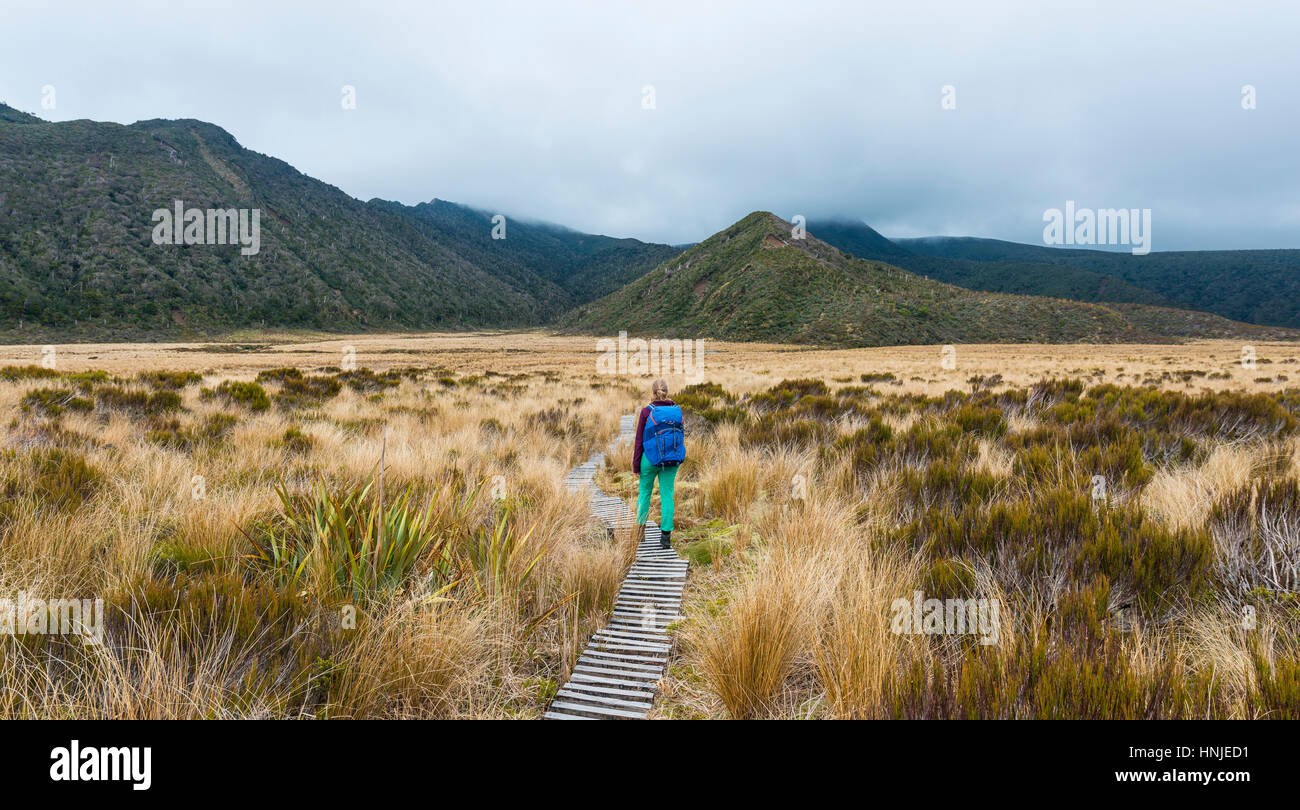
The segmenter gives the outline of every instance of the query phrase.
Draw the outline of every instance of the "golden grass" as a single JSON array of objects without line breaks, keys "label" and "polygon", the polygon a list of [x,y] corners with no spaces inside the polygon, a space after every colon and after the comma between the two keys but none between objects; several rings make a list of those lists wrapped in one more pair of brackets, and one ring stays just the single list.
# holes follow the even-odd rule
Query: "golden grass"
[{"label": "golden grass", "polygon": [[[771,344],[705,341],[704,378],[723,384],[731,392],[750,393],[765,389],[784,378],[821,378],[829,383],[858,384],[863,373],[893,373],[902,385],[879,384],[887,390],[935,395],[953,388],[964,388],[968,377],[1000,375],[1006,385],[1024,386],[1046,376],[1074,376],[1095,381],[1137,385],[1149,374],[1189,372],[1208,375],[1155,381],[1161,386],[1179,390],[1277,391],[1288,386],[1276,376],[1300,361],[1300,343],[1255,343],[1259,364],[1253,369],[1242,368],[1240,341],[1195,341],[1182,344],[990,344],[956,346],[956,369],[941,368],[939,346],[909,346],[827,350]],[[244,343],[72,344],[56,345],[58,367],[68,371],[103,370],[113,374],[134,374],[140,371],[185,369],[249,379],[259,370],[287,366],[307,367],[338,366],[347,347],[354,348],[357,365],[379,370],[404,366],[441,366],[456,372],[492,370],[503,374],[553,372],[586,376],[595,374],[595,337],[556,336],[544,332],[483,332],[473,333],[384,334],[331,337],[275,333],[247,335]],[[40,364],[42,345],[0,346],[0,366]],[[680,375],[667,375],[675,391],[686,383]],[[1210,372],[1228,376],[1208,378]]]},{"label": "golden grass", "polygon": [[[484,488],[467,517],[462,545],[508,504],[524,544],[505,566],[502,588],[476,589],[469,570],[450,592],[418,581],[359,616],[355,630],[340,629],[335,605],[313,606],[281,627],[248,633],[247,617],[219,612],[187,629],[135,617],[129,642],[83,650],[0,639],[0,717],[537,717],[575,660],[587,634],[603,623],[635,546],[626,532],[611,541],[584,518],[584,499],[563,489],[563,474],[613,437],[620,416],[643,404],[649,381],[597,375],[595,340],[533,333],[346,336],[248,335],[252,350],[229,344],[81,344],[56,347],[60,372],[103,371],[126,379],[153,370],[198,370],[204,380],[183,390],[179,425],[189,429],[225,412],[237,418],[224,441],[179,449],[148,439],[148,420],[116,412],[67,413],[58,421],[65,435],[52,438],[48,421],[20,410],[21,399],[46,381],[0,382],[0,483],[23,476],[26,453],[54,445],[72,447],[103,475],[95,494],[72,511],[24,501],[0,525],[0,595],[141,597],[142,581],[178,587],[190,562],[210,576],[249,577],[247,534],[276,516],[276,482],[301,490],[318,477],[356,485],[373,474],[382,449],[389,486],[430,486],[447,480]],[[691,448],[679,482],[679,536],[704,538],[726,553],[690,575],[680,655],[665,683],[666,715],[753,717],[868,717],[879,711],[889,677],[905,659],[949,655],[887,632],[889,602],[912,591],[922,576],[917,558],[884,538],[909,517],[894,469],[861,476],[846,460],[808,449],[747,447],[735,427],[723,425]],[[1296,344],[1258,344],[1259,368],[1241,369],[1239,344],[1222,341],[1169,346],[958,346],[956,371],[941,368],[939,346],[841,350],[708,342],[704,377],[741,396],[765,390],[783,379],[820,378],[833,388],[861,385],[860,374],[890,372],[898,381],[870,383],[884,393],[935,395],[968,388],[968,377],[1001,375],[997,389],[1063,376],[1181,390],[1279,391],[1300,357]],[[1247,638],[1209,608],[1176,622],[1176,631],[1145,629],[1126,648],[1137,670],[1153,673],[1173,661],[1188,672],[1213,673],[1242,717],[1256,675]],[[1276,445],[1218,445],[1198,463],[1159,469],[1137,498],[1175,528],[1202,526],[1216,497],[1245,485],[1269,454],[1284,453],[1300,474],[1300,441]],[[319,405],[254,413],[201,397],[198,390],[288,365],[315,374],[340,364],[349,345],[362,368],[427,370],[378,394],[345,389]],[[1003,594],[1007,631],[1032,639],[1049,613],[1050,582],[1028,602]],[[1000,479],[1011,475],[1013,459],[1001,445],[981,439],[973,467]],[[0,346],[0,366],[40,364],[41,346]],[[1293,655],[1288,634],[1267,625],[1261,636],[1270,655]],[[1028,411],[1011,410],[1007,430],[1025,434],[1039,423]],[[912,412],[885,418],[898,434],[918,422]],[[977,570],[980,593],[994,594],[994,577]],[[282,440],[294,428],[310,442],[295,449]],[[318,661],[309,653],[326,640],[333,645]],[[609,463],[622,470],[629,455],[622,449]],[[687,381],[669,374],[674,392]],[[490,495],[500,481],[503,503]]]}]

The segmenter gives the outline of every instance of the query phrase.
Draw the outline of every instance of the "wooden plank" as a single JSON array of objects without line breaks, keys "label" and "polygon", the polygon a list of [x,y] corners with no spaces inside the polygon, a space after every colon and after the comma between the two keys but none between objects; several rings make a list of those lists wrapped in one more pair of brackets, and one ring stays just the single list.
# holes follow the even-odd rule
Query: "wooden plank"
[{"label": "wooden plank", "polygon": [[627,625],[625,626],[614,626],[610,625],[609,630],[624,633],[639,634],[647,639],[652,639],[657,642],[669,645],[673,644],[674,639],[665,632],[667,625],[659,625],[648,630],[638,626]]},{"label": "wooden plank", "polygon": [[627,629],[608,627],[598,632],[603,634],[620,637],[625,637],[630,639],[670,645],[672,640],[665,632],[657,632],[652,629]]},{"label": "wooden plank", "polygon": [[609,685],[624,688],[644,689],[652,685],[642,680],[631,680],[624,678],[615,678],[607,676],[595,675],[584,672],[579,673],[575,672],[571,677],[571,681],[578,681]]},{"label": "wooden plank", "polygon": [[678,607],[681,602],[680,597],[669,595],[630,593],[616,597],[615,604],[621,604],[639,609],[649,606],[657,609],[661,606]]},{"label": "wooden plank", "polygon": [[[686,619],[686,616],[668,611],[662,611],[656,614],[656,621],[662,620],[669,624]],[[632,618],[639,618],[641,615],[640,611],[627,610],[619,608],[613,611],[612,615],[621,617]]]},{"label": "wooden plank", "polygon": [[[627,625],[635,625],[644,629],[663,632],[671,621],[665,617],[674,613],[677,609],[669,610],[655,608],[651,611],[647,611],[638,606],[635,610],[626,611],[632,615],[611,616],[611,625],[617,622]],[[624,610],[624,606],[618,605],[618,610]]]},{"label": "wooden plank", "polygon": [[639,615],[643,612],[653,619],[652,612],[675,611],[679,609],[681,604],[680,598],[668,596],[630,594],[625,596],[620,596],[615,599],[614,606],[634,611]]},{"label": "wooden plank", "polygon": [[543,716],[544,719],[555,720],[595,720],[596,718],[578,716],[556,712],[548,711]]},{"label": "wooden plank", "polygon": [[634,683],[640,682],[640,686],[646,686],[659,680],[661,676],[659,674],[609,669],[590,665],[574,665],[574,676],[581,675],[604,677],[616,677]]},{"label": "wooden plank", "polygon": [[680,597],[671,595],[629,593],[617,596],[614,604],[620,604],[640,610],[646,607],[653,607],[656,611],[662,606],[677,608],[681,602]]},{"label": "wooden plank", "polygon": [[610,652],[606,651],[590,651],[584,651],[583,656],[596,655],[605,658],[624,660],[633,663],[658,664],[663,664],[667,658],[658,655],[644,656]]},{"label": "wooden plank", "polygon": [[664,620],[660,620],[656,617],[650,618],[642,616],[638,618],[612,617],[607,625],[608,627],[636,631],[649,631],[663,634],[667,632],[667,627],[671,622]]},{"label": "wooden plank", "polygon": [[629,604],[642,605],[679,605],[681,600],[680,595],[658,592],[628,592],[617,595],[615,601]]},{"label": "wooden plank", "polygon": [[647,613],[652,609],[657,611],[666,608],[676,609],[681,605],[681,599],[670,595],[628,594],[615,598],[615,605],[628,607],[639,611],[643,610]]},{"label": "wooden plank", "polygon": [[636,645],[650,654],[661,654],[666,656],[671,648],[670,641],[663,641],[648,637],[637,636],[621,633],[600,636],[594,640],[602,642]]},{"label": "wooden plank", "polygon": [[631,698],[638,698],[652,701],[654,696],[653,691],[622,689],[571,681],[565,684],[564,689],[579,690],[583,692],[606,694]]},{"label": "wooden plank", "polygon": [[650,674],[657,674],[662,672],[667,663],[666,658],[656,663],[633,663],[625,661],[601,658],[584,655],[575,663],[593,667],[612,669],[625,669]]},{"label": "wooden plank", "polygon": [[666,656],[671,650],[670,645],[665,644],[661,645],[657,644],[644,643],[622,638],[597,638],[592,641],[592,645],[601,645],[603,649],[611,649],[623,652],[639,652],[649,654],[662,654]]},{"label": "wooden plank", "polygon": [[557,692],[556,697],[568,700],[575,700],[585,702],[593,702],[618,707],[648,711],[653,705],[649,702],[628,700],[605,695],[587,694],[572,691],[568,689],[562,689]]},{"label": "wooden plank", "polygon": [[[662,640],[668,644],[675,640],[667,634],[668,623],[654,623],[649,626],[632,619],[624,619],[615,616],[615,620],[606,625],[608,629],[622,632],[641,633]],[[624,623],[615,623],[620,620]]]},{"label": "wooden plank", "polygon": [[562,709],[630,719],[644,719],[646,712],[642,711],[632,711],[607,707],[581,705],[557,700],[552,702],[552,706]]},{"label": "wooden plank", "polygon": [[612,633],[604,631],[597,631],[593,636],[593,641],[642,647],[650,651],[665,651],[671,648],[671,641],[667,639],[661,641],[656,639],[632,637],[625,633]]}]

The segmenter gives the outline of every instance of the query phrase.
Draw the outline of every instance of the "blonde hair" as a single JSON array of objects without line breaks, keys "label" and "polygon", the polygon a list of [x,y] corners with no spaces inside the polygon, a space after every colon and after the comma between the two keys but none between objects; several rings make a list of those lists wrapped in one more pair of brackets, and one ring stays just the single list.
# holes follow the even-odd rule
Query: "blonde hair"
[{"label": "blonde hair", "polygon": [[668,384],[664,379],[660,378],[655,380],[652,384],[651,389],[652,400],[657,400],[666,399],[669,393]]}]

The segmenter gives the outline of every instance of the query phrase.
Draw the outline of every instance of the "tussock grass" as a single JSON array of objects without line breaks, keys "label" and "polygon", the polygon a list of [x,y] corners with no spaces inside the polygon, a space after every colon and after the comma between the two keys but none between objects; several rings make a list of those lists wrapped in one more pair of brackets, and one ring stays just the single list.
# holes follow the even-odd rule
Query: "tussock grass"
[{"label": "tussock grass", "polygon": [[[710,343],[708,380],[693,386],[669,379],[688,412],[690,459],[679,475],[678,537],[693,560],[679,642],[656,712],[698,717],[1290,717],[1300,703],[1300,625],[1295,584],[1300,395],[1236,367],[1240,345],[959,347],[957,371],[938,367],[938,346],[826,352]],[[278,339],[237,347],[59,346],[59,371],[32,365],[41,347],[0,347],[0,596],[103,597],[109,618],[102,648],[58,636],[0,638],[0,717],[536,717],[603,621],[635,546],[626,532],[611,539],[584,520],[582,498],[562,489],[563,473],[605,444],[644,397],[641,382],[595,375],[590,340],[513,334]],[[384,577],[338,580],[339,566],[308,566],[295,582],[258,557],[259,542],[292,534],[297,550],[327,546],[317,522],[287,523],[333,503],[336,561],[379,539],[377,514],[422,515],[439,487],[450,512],[428,518],[437,535]],[[897,635],[889,630],[892,603],[918,590],[936,598],[998,599],[1000,643],[982,646],[976,636]],[[601,487],[631,497],[628,450],[613,451]],[[1300,358],[1295,346],[1259,345],[1259,355],[1282,365]],[[354,345],[361,369],[341,371],[341,349]],[[385,506],[372,499],[383,454]],[[1093,499],[1094,475],[1104,479],[1104,498]]]},{"label": "tussock grass", "polygon": [[[699,466],[700,495],[688,503],[696,523],[720,517],[730,533],[753,530],[752,548],[718,558],[692,589],[694,608],[683,631],[684,661],[668,691],[681,703],[665,713],[741,717],[981,717],[1014,718],[1288,717],[1300,698],[1295,682],[1300,638],[1300,484],[1295,483],[1297,402],[1288,393],[1174,392],[1053,378],[1021,390],[986,381],[938,396],[882,392],[850,385],[835,392],[819,381],[800,377],[749,397],[712,386],[709,401],[727,401],[731,417],[706,427],[712,447]],[[978,634],[902,635],[890,630],[893,600],[910,602],[914,590],[929,598],[998,602],[997,642],[983,645]],[[802,498],[775,484],[796,473],[807,483]],[[764,484],[741,489],[747,475]]]},{"label": "tussock grass", "polygon": [[[20,591],[46,598],[103,598],[108,619],[104,645],[84,646],[77,637],[22,635],[0,640],[0,717],[536,717],[571,667],[586,636],[602,623],[634,549],[626,536],[613,541],[590,530],[584,499],[563,489],[563,473],[608,440],[635,403],[624,387],[577,388],[557,375],[508,389],[482,385],[485,375],[451,375],[442,367],[341,371],[279,364],[262,374],[178,371],[175,357],[158,371],[132,369],[130,378],[20,368],[2,375],[0,405],[16,415],[0,454],[0,593],[15,599]],[[93,404],[93,410],[61,396],[23,399],[33,381]]]}]

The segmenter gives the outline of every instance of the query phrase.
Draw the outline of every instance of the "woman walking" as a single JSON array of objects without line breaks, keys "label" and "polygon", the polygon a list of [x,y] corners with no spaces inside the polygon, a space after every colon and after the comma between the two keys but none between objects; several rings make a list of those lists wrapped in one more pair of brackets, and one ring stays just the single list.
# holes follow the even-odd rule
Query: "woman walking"
[{"label": "woman walking", "polygon": [[639,496],[636,522],[638,541],[644,539],[645,526],[647,522],[654,483],[658,479],[661,505],[661,547],[669,550],[674,516],[674,487],[678,466],[684,458],[683,426],[681,409],[670,399],[666,380],[658,379],[652,383],[650,404],[642,408],[638,418],[633,456],[633,471],[639,475]]}]

